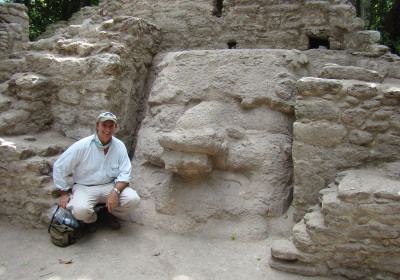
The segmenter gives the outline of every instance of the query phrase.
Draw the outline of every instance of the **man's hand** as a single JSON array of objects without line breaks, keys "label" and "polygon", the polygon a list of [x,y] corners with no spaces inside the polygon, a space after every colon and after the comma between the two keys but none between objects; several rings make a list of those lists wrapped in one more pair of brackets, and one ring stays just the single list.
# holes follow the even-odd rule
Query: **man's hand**
[{"label": "man's hand", "polygon": [[119,198],[117,193],[113,190],[112,190],[109,195],[107,199],[106,207],[107,207],[109,213],[110,213],[117,207],[118,207]]},{"label": "man's hand", "polygon": [[[107,207],[109,213],[111,213],[114,209],[118,207],[119,200],[119,196],[116,191],[112,189],[107,199],[106,207]],[[128,185],[128,183],[126,182],[117,182],[114,187],[115,188],[119,190],[121,193]]]},{"label": "man's hand", "polygon": [[61,191],[61,195],[59,203],[59,206],[63,208],[67,208],[66,207],[70,199],[69,193],[66,191]]}]

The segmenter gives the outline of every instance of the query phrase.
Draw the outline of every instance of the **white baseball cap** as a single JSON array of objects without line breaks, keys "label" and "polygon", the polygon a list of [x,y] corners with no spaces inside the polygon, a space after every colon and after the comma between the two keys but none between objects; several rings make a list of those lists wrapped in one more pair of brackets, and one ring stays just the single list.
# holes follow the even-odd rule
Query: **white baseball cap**
[{"label": "white baseball cap", "polygon": [[103,112],[105,113],[101,113],[98,117],[97,120],[103,122],[109,120],[113,121],[113,122],[117,123],[117,117],[113,114],[110,112]]}]

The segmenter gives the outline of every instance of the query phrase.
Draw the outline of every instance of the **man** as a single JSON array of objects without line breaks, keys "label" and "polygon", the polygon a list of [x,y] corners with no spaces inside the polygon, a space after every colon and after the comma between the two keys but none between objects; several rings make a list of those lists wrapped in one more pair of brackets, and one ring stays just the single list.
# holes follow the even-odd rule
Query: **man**
[{"label": "man", "polygon": [[[93,135],[82,139],[70,146],[56,161],[53,168],[53,179],[56,187],[60,189],[61,193],[59,204],[61,207],[69,209],[74,217],[78,220],[86,224],[87,228],[90,232],[94,232],[97,228],[95,224],[97,218],[97,214],[94,208],[98,203],[105,203],[106,209],[106,220],[113,229],[118,229],[120,225],[116,217],[121,217],[129,213],[139,205],[140,199],[136,192],[132,188],[128,187],[130,179],[131,169],[131,163],[128,156],[126,148],[122,141],[113,136],[117,125],[117,117],[108,111],[99,115],[97,119],[96,128],[97,132]],[[67,182],[67,177],[72,173],[74,184],[72,190],[72,194],[70,195],[70,188]]]}]

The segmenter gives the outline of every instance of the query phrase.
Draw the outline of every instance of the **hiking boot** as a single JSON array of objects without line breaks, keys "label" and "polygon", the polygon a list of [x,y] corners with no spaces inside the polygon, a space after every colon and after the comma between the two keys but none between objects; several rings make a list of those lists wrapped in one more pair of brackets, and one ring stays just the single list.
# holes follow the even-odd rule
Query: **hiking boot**
[{"label": "hiking boot", "polygon": [[117,217],[114,216],[107,211],[105,219],[106,225],[114,230],[116,230],[120,229],[121,226],[117,218]]},{"label": "hiking boot", "polygon": [[98,227],[96,222],[92,223],[86,223],[84,224],[84,228],[87,233],[93,233],[97,231]]},{"label": "hiking boot", "polygon": [[108,212],[108,208],[104,207],[100,209],[98,217],[102,224],[104,224],[112,229],[117,230],[121,227],[121,226],[117,218]]}]

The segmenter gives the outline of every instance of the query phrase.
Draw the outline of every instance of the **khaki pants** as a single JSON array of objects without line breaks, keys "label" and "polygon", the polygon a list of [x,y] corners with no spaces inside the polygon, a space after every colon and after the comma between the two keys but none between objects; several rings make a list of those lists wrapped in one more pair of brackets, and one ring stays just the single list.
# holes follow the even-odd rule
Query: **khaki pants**
[{"label": "khaki pants", "polygon": [[[88,186],[77,184],[73,186],[71,198],[66,207],[71,211],[73,216],[78,220],[80,220],[86,223],[94,223],[97,219],[97,215],[94,209],[97,203],[106,203],[108,197],[115,184],[112,183],[96,186]],[[119,205],[111,214],[117,217],[122,217],[131,212],[139,206],[140,199],[135,190],[127,186],[119,195]]]}]

